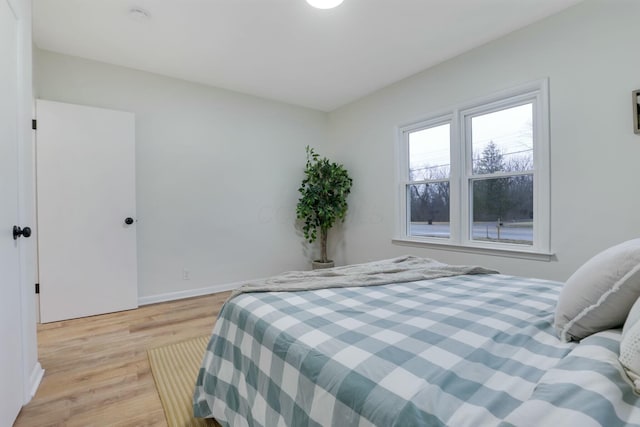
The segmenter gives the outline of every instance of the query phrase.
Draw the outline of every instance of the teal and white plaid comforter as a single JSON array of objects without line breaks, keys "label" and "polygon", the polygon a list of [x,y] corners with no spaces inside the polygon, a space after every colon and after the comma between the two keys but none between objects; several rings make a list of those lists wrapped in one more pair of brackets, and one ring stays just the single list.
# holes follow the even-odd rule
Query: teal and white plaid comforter
[{"label": "teal and white plaid comforter", "polygon": [[[606,390],[587,390],[585,384],[565,376],[551,384],[538,387],[547,373],[571,358],[581,345],[561,343],[552,328],[553,313],[561,283],[500,275],[464,275],[424,281],[386,285],[291,292],[271,292],[242,294],[228,301],[221,311],[199,373],[194,396],[194,412],[197,417],[214,417],[224,426],[442,426],[561,425],[536,423],[542,415],[555,411],[571,422],[571,411],[593,421],[594,425],[619,425],[604,422],[622,406],[628,413],[618,414],[616,420],[639,422],[630,412],[639,411],[640,404],[622,373],[597,364],[580,368],[594,371]],[[598,407],[596,419],[577,405],[581,398],[568,399],[565,393],[585,393],[585,399]]]}]

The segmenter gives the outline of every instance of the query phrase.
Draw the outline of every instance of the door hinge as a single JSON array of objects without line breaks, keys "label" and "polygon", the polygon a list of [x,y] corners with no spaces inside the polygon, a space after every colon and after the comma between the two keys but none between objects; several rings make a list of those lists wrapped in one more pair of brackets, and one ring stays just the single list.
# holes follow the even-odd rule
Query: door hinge
[{"label": "door hinge", "polygon": [[32,129],[35,130],[37,129],[37,121],[38,120],[34,119],[32,121]]},{"label": "door hinge", "polygon": [[35,286],[35,293],[38,294],[40,293],[40,287],[39,283],[36,283]]}]

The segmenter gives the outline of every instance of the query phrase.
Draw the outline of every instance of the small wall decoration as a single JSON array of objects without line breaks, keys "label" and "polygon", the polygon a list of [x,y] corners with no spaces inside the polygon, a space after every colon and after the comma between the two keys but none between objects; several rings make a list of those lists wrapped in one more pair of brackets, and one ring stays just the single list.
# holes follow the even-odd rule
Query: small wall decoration
[{"label": "small wall decoration", "polygon": [[633,121],[634,125],[634,133],[640,134],[640,90],[636,90],[632,92]]}]

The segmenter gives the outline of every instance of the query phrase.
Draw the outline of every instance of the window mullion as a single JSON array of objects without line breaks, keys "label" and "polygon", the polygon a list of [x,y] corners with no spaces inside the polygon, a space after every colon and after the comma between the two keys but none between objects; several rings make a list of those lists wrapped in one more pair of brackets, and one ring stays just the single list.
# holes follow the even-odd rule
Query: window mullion
[{"label": "window mullion", "polygon": [[467,245],[470,241],[470,236],[473,210],[472,205],[471,190],[470,186],[472,171],[471,123],[470,116],[461,111],[459,114],[459,122],[461,126],[459,145],[461,147],[460,160],[462,166],[461,175],[461,196],[460,200],[462,213],[460,221],[460,242]]},{"label": "window mullion", "polygon": [[417,185],[424,184],[439,183],[448,182],[451,180],[449,179],[432,179],[430,180],[423,180],[409,181],[405,183],[408,185]]},{"label": "window mullion", "polygon": [[488,174],[476,174],[470,173],[467,178],[471,181],[476,181],[492,179],[499,178],[506,178],[522,176],[531,175],[535,174],[534,170],[527,170],[523,171],[503,172],[499,172]]},{"label": "window mullion", "polygon": [[461,225],[464,214],[462,204],[460,203],[463,190],[461,177],[464,169],[464,153],[460,143],[461,128],[459,112],[456,110],[452,116],[451,127],[451,146],[450,150],[451,162],[450,189],[451,193],[450,202],[451,210],[450,214],[451,218],[450,225],[452,242],[460,245],[462,233]]}]

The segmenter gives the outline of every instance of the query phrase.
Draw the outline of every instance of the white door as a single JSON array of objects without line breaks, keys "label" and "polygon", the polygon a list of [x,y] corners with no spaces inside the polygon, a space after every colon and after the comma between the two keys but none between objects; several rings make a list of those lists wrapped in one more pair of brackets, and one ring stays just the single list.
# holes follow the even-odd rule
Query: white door
[{"label": "white door", "polygon": [[19,270],[19,240],[14,240],[12,232],[13,225],[18,225],[18,137],[17,131],[18,111],[17,54],[17,20],[6,0],[0,0],[0,197],[2,201],[0,205],[0,426],[8,426],[12,425],[22,405],[23,389],[21,296]]},{"label": "white door", "polygon": [[137,308],[137,275],[135,209],[135,126],[133,113],[39,100],[36,105],[37,121],[36,133],[38,241],[41,322],[48,322]]}]

